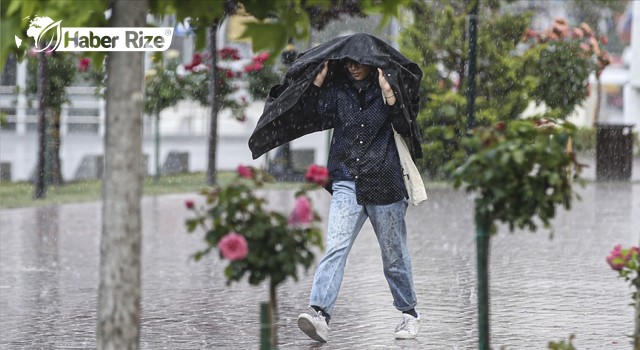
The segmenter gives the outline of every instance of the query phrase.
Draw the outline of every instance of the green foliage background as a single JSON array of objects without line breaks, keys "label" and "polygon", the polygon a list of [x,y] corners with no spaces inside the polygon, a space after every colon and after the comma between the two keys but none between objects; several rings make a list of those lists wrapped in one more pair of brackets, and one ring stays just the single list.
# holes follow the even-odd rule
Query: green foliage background
[{"label": "green foliage background", "polygon": [[[563,120],[586,98],[588,76],[597,69],[593,61],[582,52],[577,41],[568,40],[553,42],[532,43],[522,40],[531,21],[531,14],[512,14],[500,12],[501,2],[481,2],[477,44],[477,63],[475,121],[477,126],[488,126],[500,121],[506,122],[518,119],[531,102],[543,103],[550,108],[542,117]],[[419,64],[424,73],[421,92],[422,108],[418,118],[423,138],[423,149],[425,157],[417,162],[418,167],[431,179],[446,179],[451,177],[453,167],[447,167],[446,163],[462,164],[466,156],[466,151],[461,143],[462,138],[470,133],[466,126],[467,112],[466,94],[467,82],[465,62],[468,54],[468,40],[466,36],[467,15],[469,10],[467,2],[451,0],[426,1],[413,1],[408,9],[414,21],[401,33],[400,42],[401,52]]]}]

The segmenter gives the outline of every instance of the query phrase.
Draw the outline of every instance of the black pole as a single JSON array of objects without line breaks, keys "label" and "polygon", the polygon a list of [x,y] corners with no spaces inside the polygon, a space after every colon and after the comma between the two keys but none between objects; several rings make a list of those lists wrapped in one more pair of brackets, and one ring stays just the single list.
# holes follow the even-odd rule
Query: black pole
[{"label": "black pole", "polygon": [[478,6],[479,0],[471,0],[470,8],[470,12],[468,16],[468,33],[469,43],[468,62],[467,105],[467,132],[470,132],[475,126],[475,102],[476,88],[475,84],[476,66],[477,31],[478,18]]},{"label": "black pole", "polygon": [[[490,219],[485,215],[481,215],[476,208],[475,222],[476,226],[477,281],[478,319],[478,348],[481,350],[490,350],[489,306],[489,275],[488,266],[490,246]],[[476,87],[475,83],[478,15],[479,0],[471,0],[468,21],[468,35],[469,41],[467,91],[467,133],[470,134],[475,125],[475,109]]]},{"label": "black pole", "polygon": [[[276,164],[275,175],[276,179],[286,181],[295,181],[300,180],[297,175],[295,169],[293,169],[293,165],[291,147],[289,141],[280,147],[279,152],[279,156],[274,157],[274,163]],[[289,69],[297,57],[298,53],[296,50],[292,40],[290,39],[287,46],[281,55],[281,61],[287,70]]]}]

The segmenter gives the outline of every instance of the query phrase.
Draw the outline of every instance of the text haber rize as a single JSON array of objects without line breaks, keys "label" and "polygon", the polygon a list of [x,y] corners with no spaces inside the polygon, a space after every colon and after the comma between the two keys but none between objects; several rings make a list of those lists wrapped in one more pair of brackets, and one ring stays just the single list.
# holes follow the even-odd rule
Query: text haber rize
[{"label": "text haber rize", "polygon": [[[89,36],[81,36],[77,30],[73,38],[69,36],[69,32],[65,32],[64,47],[69,47],[69,43],[74,43],[74,48],[116,48],[117,42],[120,36],[102,36],[94,35],[92,31],[89,32]],[[125,31],[125,44],[126,48],[140,49],[141,48],[162,48],[165,42],[162,36],[143,35],[142,31],[137,32],[133,31]]]}]

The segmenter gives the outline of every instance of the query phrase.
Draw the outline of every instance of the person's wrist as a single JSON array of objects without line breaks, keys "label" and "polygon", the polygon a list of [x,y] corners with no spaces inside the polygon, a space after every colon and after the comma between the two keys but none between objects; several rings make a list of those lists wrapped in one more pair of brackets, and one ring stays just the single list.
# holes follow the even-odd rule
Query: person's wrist
[{"label": "person's wrist", "polygon": [[396,99],[394,94],[390,95],[385,95],[384,98],[387,105],[391,106],[395,104],[396,103]]}]

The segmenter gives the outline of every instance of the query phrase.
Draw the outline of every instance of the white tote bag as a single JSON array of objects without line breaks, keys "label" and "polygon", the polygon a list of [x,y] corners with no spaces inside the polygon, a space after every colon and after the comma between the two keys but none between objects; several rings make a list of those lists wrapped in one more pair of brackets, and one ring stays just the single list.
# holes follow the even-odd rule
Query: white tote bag
[{"label": "white tote bag", "polygon": [[427,198],[426,190],[420,173],[414,163],[407,145],[403,137],[394,130],[394,137],[399,156],[400,162],[402,169],[403,177],[407,191],[409,195],[409,200],[412,205],[416,206],[426,200]]}]

